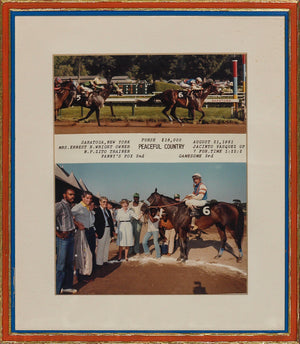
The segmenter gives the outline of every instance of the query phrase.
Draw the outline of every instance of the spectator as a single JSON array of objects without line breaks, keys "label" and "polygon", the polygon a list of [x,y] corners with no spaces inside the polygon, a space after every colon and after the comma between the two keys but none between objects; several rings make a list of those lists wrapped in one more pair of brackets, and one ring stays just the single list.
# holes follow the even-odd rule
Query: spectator
[{"label": "spectator", "polygon": [[148,216],[149,216],[148,221],[148,227],[142,243],[145,254],[146,255],[150,255],[148,244],[149,239],[153,236],[154,246],[155,246],[156,258],[159,259],[161,258],[161,254],[159,245],[158,241],[159,233],[159,216],[157,213],[157,209],[153,208],[151,208],[149,213]]},{"label": "spectator", "polygon": [[110,212],[112,217],[114,228],[114,237],[116,236],[117,232],[116,218],[117,208],[116,210],[112,202],[110,201],[108,201],[107,206],[107,208]]},{"label": "spectator", "polygon": [[174,193],[174,200],[178,202],[180,202],[180,196],[177,192],[175,195]]},{"label": "spectator", "polygon": [[160,233],[164,232],[164,241],[168,246],[168,254],[166,255],[170,256],[174,251],[174,245],[175,235],[176,233],[173,225],[169,219],[168,220],[168,215],[165,213],[163,213],[160,221],[159,224]]},{"label": "spectator", "polygon": [[99,267],[108,262],[109,248],[111,238],[114,234],[114,228],[113,221],[111,213],[107,208],[107,204],[108,200],[106,197],[100,197],[100,207],[95,209],[95,222],[97,247],[96,258],[96,263]]},{"label": "spectator", "polygon": [[74,244],[75,225],[71,211],[71,205],[74,201],[75,195],[75,191],[68,187],[63,194],[63,199],[59,202],[55,204],[56,220],[56,294],[65,293],[69,293],[73,294],[77,293],[77,289],[73,289],[73,266]]},{"label": "spectator", "polygon": [[[92,201],[92,193],[88,191],[84,191],[82,197],[82,201],[74,206],[72,209],[72,213],[74,217],[74,222],[76,226],[79,230],[84,230],[85,236],[92,254],[92,270],[96,267],[96,258],[95,254],[96,240],[94,223],[95,219],[94,212],[90,210],[90,205]],[[80,235],[76,236],[76,240],[80,240]],[[77,246],[75,242],[75,247]]]},{"label": "spectator", "polygon": [[119,247],[119,251],[118,260],[121,261],[123,248],[125,249],[125,260],[128,261],[128,255],[129,247],[134,245],[134,240],[131,219],[135,219],[139,220],[142,216],[142,214],[139,216],[136,215],[134,211],[128,208],[130,202],[126,199],[122,199],[120,203],[122,208],[117,211],[116,219],[118,224],[118,231],[117,244]]},{"label": "spectator", "polygon": [[[128,250],[131,253],[130,251],[135,254],[139,254],[140,252],[140,236],[142,224],[141,220],[140,220],[133,218],[132,220],[132,224],[134,240],[134,246]],[[142,212],[141,213],[142,202],[139,201],[139,193],[135,193],[133,196],[133,201],[129,203],[129,208],[133,210],[138,217],[140,216]]]}]

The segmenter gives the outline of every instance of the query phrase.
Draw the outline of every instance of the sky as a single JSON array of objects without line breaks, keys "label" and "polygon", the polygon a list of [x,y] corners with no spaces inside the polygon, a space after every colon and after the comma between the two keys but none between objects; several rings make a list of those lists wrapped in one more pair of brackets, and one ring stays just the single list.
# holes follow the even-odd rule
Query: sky
[{"label": "sky", "polygon": [[245,203],[247,199],[246,170],[246,163],[95,163],[91,164],[60,164],[69,173],[73,172],[77,179],[82,179],[90,191],[95,195],[99,194],[117,202],[124,198],[132,200],[134,192],[139,192],[141,201],[147,199],[156,187],[158,192],[167,196],[173,197],[175,193],[179,193],[182,198],[193,191],[192,175],[199,172],[202,176],[202,182],[207,186],[208,192],[208,199],[214,199],[221,201],[232,202],[233,199],[238,199]]}]

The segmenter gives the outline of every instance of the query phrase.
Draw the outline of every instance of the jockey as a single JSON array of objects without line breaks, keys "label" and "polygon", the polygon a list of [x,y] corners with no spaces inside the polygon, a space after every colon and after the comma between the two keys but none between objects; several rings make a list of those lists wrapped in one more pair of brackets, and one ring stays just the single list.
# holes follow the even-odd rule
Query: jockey
[{"label": "jockey", "polygon": [[200,173],[196,173],[192,176],[193,180],[193,183],[194,189],[193,193],[186,196],[185,196],[184,200],[186,205],[191,211],[192,221],[191,226],[193,227],[194,231],[197,227],[195,224],[195,217],[193,216],[197,215],[195,208],[204,206],[206,204],[207,196],[207,188],[203,182],[202,184],[202,177]]},{"label": "jockey", "polygon": [[197,79],[191,79],[186,82],[190,85],[190,86],[187,92],[187,96],[190,97],[192,95],[193,91],[199,91],[203,89],[202,86],[202,79],[199,77],[195,78]]},{"label": "jockey", "polygon": [[54,81],[54,90],[57,91],[61,88],[62,81],[60,77],[56,77]]},{"label": "jockey", "polygon": [[80,88],[81,92],[84,92],[86,97],[92,92],[95,91],[100,91],[104,89],[105,88],[101,85],[101,81],[98,77],[94,78],[96,79],[90,80],[80,85]]},{"label": "jockey", "polygon": [[178,84],[183,88],[185,89],[189,89],[190,87],[190,85],[185,82],[187,81],[183,80]]},{"label": "jockey", "polygon": [[202,90],[202,78],[201,77],[197,77],[196,80],[196,86],[201,87]]}]

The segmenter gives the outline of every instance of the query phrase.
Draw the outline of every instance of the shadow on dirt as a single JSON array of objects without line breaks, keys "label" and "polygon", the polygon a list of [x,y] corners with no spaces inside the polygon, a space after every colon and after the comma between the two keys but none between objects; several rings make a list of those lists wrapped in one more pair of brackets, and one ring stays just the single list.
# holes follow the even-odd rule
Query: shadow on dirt
[{"label": "shadow on dirt", "polygon": [[200,281],[195,281],[194,283],[195,285],[193,289],[193,293],[196,294],[207,294],[206,289],[204,286],[203,288]]},{"label": "shadow on dirt", "polygon": [[[220,248],[220,241],[216,240],[203,240],[201,236],[200,238],[189,240],[188,245],[188,251],[192,250],[193,249],[203,248],[212,247],[216,250],[216,253],[218,253]],[[231,245],[230,246],[227,242],[225,245],[225,251],[226,251],[231,254],[231,255],[237,259],[238,257],[234,252],[234,250]]]},{"label": "shadow on dirt", "polygon": [[90,282],[94,281],[96,279],[100,278],[104,278],[109,275],[121,266],[121,262],[117,262],[119,263],[112,264],[106,263],[105,262],[103,266],[96,266],[96,267],[93,273],[89,276],[85,276],[78,281],[73,287],[79,290],[84,286]]}]

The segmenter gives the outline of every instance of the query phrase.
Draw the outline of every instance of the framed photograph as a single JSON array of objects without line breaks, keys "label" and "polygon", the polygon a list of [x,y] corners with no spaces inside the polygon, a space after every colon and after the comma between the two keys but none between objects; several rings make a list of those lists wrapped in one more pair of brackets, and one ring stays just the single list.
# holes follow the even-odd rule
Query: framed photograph
[{"label": "framed photograph", "polygon": [[297,1],[239,2],[132,2],[47,2],[10,1],[2,3],[2,83],[3,105],[2,130],[3,161],[2,218],[2,342],[273,342],[296,343],[299,339],[298,329],[299,301],[297,235],[297,24]]}]

